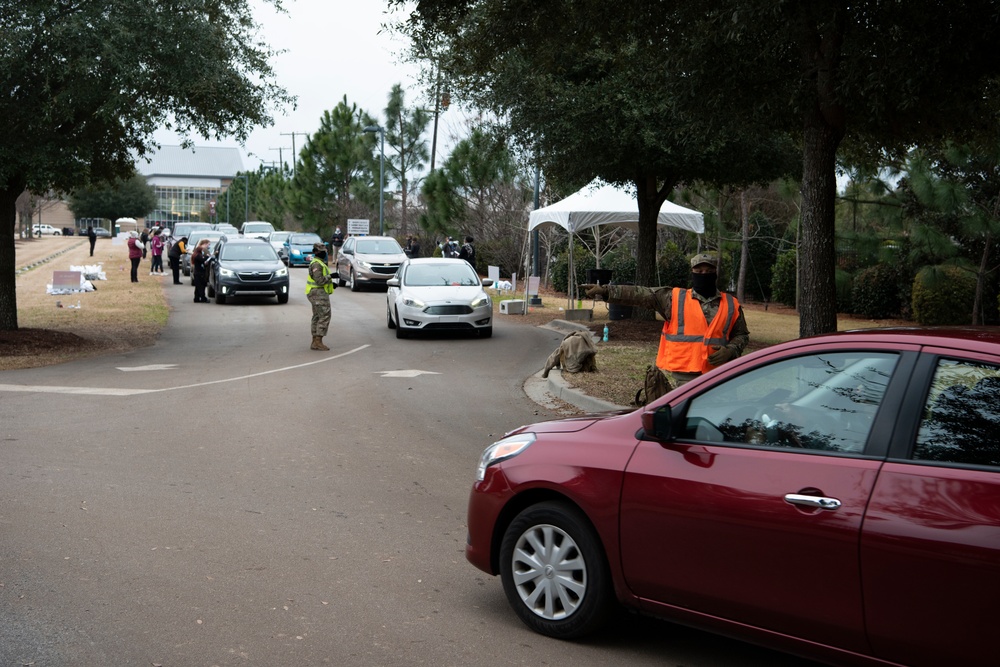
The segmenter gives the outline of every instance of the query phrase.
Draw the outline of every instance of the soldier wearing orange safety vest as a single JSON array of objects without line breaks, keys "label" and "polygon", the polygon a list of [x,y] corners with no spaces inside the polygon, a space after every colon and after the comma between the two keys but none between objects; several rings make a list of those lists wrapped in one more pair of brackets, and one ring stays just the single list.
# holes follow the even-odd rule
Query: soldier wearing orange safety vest
[{"label": "soldier wearing orange safety vest", "polygon": [[749,341],[749,333],[741,306],[734,296],[717,290],[717,258],[711,254],[702,253],[692,257],[692,289],[664,287],[653,288],[637,286],[617,285],[604,286],[591,284],[581,286],[588,298],[602,298],[610,303],[655,310],[665,319],[656,364],[667,376],[673,386],[679,386],[724,363],[740,356]]}]

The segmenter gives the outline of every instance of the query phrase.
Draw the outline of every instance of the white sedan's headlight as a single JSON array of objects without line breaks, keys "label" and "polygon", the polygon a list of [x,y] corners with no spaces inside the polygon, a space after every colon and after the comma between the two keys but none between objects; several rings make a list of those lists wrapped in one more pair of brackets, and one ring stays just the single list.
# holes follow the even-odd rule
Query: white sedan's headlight
[{"label": "white sedan's headlight", "polygon": [[518,455],[536,440],[534,433],[526,432],[505,438],[494,443],[485,449],[481,457],[477,471],[477,478],[480,482],[484,479],[486,469],[490,466]]},{"label": "white sedan's headlight", "polygon": [[424,309],[426,306],[426,304],[418,299],[411,297],[405,297],[402,302],[405,306],[414,308],[419,309]]},{"label": "white sedan's headlight", "polygon": [[226,277],[231,277],[235,275],[235,272],[229,269],[224,268],[220,266],[220,275]]},{"label": "white sedan's headlight", "polygon": [[490,297],[484,293],[471,302],[471,307],[475,309],[480,307],[490,305]]}]

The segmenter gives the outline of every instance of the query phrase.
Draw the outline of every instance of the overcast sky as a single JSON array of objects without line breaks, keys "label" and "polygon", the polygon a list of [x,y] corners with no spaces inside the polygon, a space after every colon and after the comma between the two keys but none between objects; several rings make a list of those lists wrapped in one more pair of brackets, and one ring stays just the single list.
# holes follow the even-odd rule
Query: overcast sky
[{"label": "overcast sky", "polygon": [[[399,62],[406,43],[379,30],[389,18],[385,0],[283,0],[288,14],[279,15],[269,6],[257,0],[251,0],[265,40],[273,49],[286,51],[274,61],[278,83],[298,99],[298,108],[276,113],[273,127],[256,129],[250,136],[243,151],[245,166],[254,170],[259,163],[277,163],[280,155],[288,165],[292,163],[292,132],[299,133],[295,138],[295,150],[301,149],[306,135],[317,131],[322,113],[333,108],[347,95],[347,101],[382,121],[389,92],[395,83],[401,83],[406,91],[407,106],[422,103],[422,91],[417,88],[417,67]],[[172,133],[161,131],[154,136],[162,144],[177,144],[180,140]],[[447,133],[443,127],[439,132],[437,165],[444,153]],[[196,145],[218,145],[239,146],[236,141],[210,142],[193,136]],[[449,118],[442,117],[443,123],[457,116],[457,109],[451,109]]]}]

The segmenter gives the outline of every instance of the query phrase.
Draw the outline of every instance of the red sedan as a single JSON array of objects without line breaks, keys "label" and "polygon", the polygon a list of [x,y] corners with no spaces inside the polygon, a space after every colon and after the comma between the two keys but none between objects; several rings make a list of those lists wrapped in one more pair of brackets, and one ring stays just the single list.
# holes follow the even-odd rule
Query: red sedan
[{"label": "red sedan", "polygon": [[1000,333],[996,328],[862,330],[792,341],[738,359],[633,412],[547,422],[519,428],[485,450],[469,502],[467,560],[488,574],[499,574],[513,610],[534,630],[553,637],[575,638],[596,630],[617,602],[643,612],[836,664],[879,665],[997,665],[993,633],[1000,622]]}]

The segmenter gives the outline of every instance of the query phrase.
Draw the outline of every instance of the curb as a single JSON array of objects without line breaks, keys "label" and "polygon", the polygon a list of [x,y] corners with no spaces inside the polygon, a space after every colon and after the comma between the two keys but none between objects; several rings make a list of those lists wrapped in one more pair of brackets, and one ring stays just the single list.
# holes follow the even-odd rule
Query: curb
[{"label": "curb", "polygon": [[[605,412],[610,411],[633,410],[634,406],[623,406],[590,396],[579,390],[568,385],[562,376],[561,369],[551,369],[547,379],[549,392],[557,398],[586,412]],[[535,376],[541,378],[541,371]]]}]

